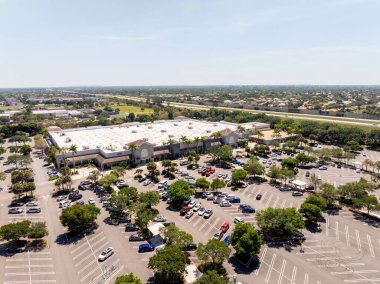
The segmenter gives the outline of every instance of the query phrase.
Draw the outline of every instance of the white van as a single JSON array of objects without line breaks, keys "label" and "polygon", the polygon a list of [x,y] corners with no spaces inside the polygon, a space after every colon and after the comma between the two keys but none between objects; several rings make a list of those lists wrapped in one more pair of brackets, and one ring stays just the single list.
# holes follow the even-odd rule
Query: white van
[{"label": "white van", "polygon": [[236,216],[234,219],[234,223],[236,224],[240,223],[244,223],[244,219],[240,217]]},{"label": "white van", "polygon": [[167,184],[167,180],[162,180],[164,181],[160,181],[158,184],[158,188],[162,188]]}]

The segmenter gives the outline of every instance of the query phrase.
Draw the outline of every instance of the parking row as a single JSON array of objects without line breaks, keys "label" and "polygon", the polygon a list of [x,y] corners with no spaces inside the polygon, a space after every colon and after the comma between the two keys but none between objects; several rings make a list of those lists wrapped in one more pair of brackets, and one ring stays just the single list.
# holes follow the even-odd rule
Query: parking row
[{"label": "parking row", "polygon": [[99,256],[110,244],[106,237],[102,231],[97,231],[92,235],[88,236],[84,234],[83,238],[71,246],[70,254],[73,260],[74,266],[79,278],[82,283],[89,283],[93,284],[98,283],[113,283],[112,281],[124,267],[120,260],[116,252],[104,261],[99,261]]},{"label": "parking row", "polygon": [[48,284],[57,282],[54,268],[53,261],[50,250],[46,248],[40,251],[35,251],[27,248],[24,252],[20,252],[16,254],[10,254],[6,255],[4,270],[4,284],[17,284],[30,283],[28,284],[37,283],[44,283]]}]

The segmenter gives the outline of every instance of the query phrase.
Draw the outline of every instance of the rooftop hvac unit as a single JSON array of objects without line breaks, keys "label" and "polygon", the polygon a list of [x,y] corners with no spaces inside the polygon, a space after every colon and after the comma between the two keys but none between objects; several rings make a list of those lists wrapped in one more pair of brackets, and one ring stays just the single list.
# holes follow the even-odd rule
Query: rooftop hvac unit
[{"label": "rooftop hvac unit", "polygon": [[166,130],[164,129],[162,130],[160,131],[162,132],[166,132]]},{"label": "rooftop hvac unit", "polygon": [[178,126],[179,125],[175,123],[174,126]]},{"label": "rooftop hvac unit", "polygon": [[148,141],[148,138],[143,138],[144,141]]},{"label": "rooftop hvac unit", "polygon": [[132,130],[132,133],[137,133],[137,130]]},{"label": "rooftop hvac unit", "polygon": [[152,129],[152,126],[148,126],[148,129]]},{"label": "rooftop hvac unit", "polygon": [[188,129],[193,129],[193,127],[189,126]]},{"label": "rooftop hvac unit", "polygon": [[205,132],[210,133],[211,133],[211,130],[208,130]]}]

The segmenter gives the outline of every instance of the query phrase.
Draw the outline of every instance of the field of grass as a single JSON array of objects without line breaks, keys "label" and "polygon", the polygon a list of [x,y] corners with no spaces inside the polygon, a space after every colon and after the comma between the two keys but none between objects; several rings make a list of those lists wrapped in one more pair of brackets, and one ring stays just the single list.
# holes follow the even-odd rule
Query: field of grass
[{"label": "field of grass", "polygon": [[133,112],[133,113],[138,114],[149,114],[153,113],[153,109],[149,108],[144,108],[143,112],[140,107],[127,105],[122,105],[120,106],[113,106],[113,108],[119,108],[120,112],[119,114],[121,115],[125,115],[125,114]]},{"label": "field of grass", "polygon": [[0,106],[0,110],[7,111],[8,110],[12,110],[12,107],[8,106]]}]

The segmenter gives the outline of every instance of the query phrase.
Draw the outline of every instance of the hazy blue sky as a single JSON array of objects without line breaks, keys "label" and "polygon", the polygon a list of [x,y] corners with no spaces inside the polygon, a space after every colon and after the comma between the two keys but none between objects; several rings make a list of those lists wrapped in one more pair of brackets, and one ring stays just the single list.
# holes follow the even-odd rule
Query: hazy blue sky
[{"label": "hazy blue sky", "polygon": [[58,86],[89,85],[143,85],[242,84],[380,84],[380,0],[214,0],[139,1],[119,0],[74,0],[0,0],[0,87]]}]

